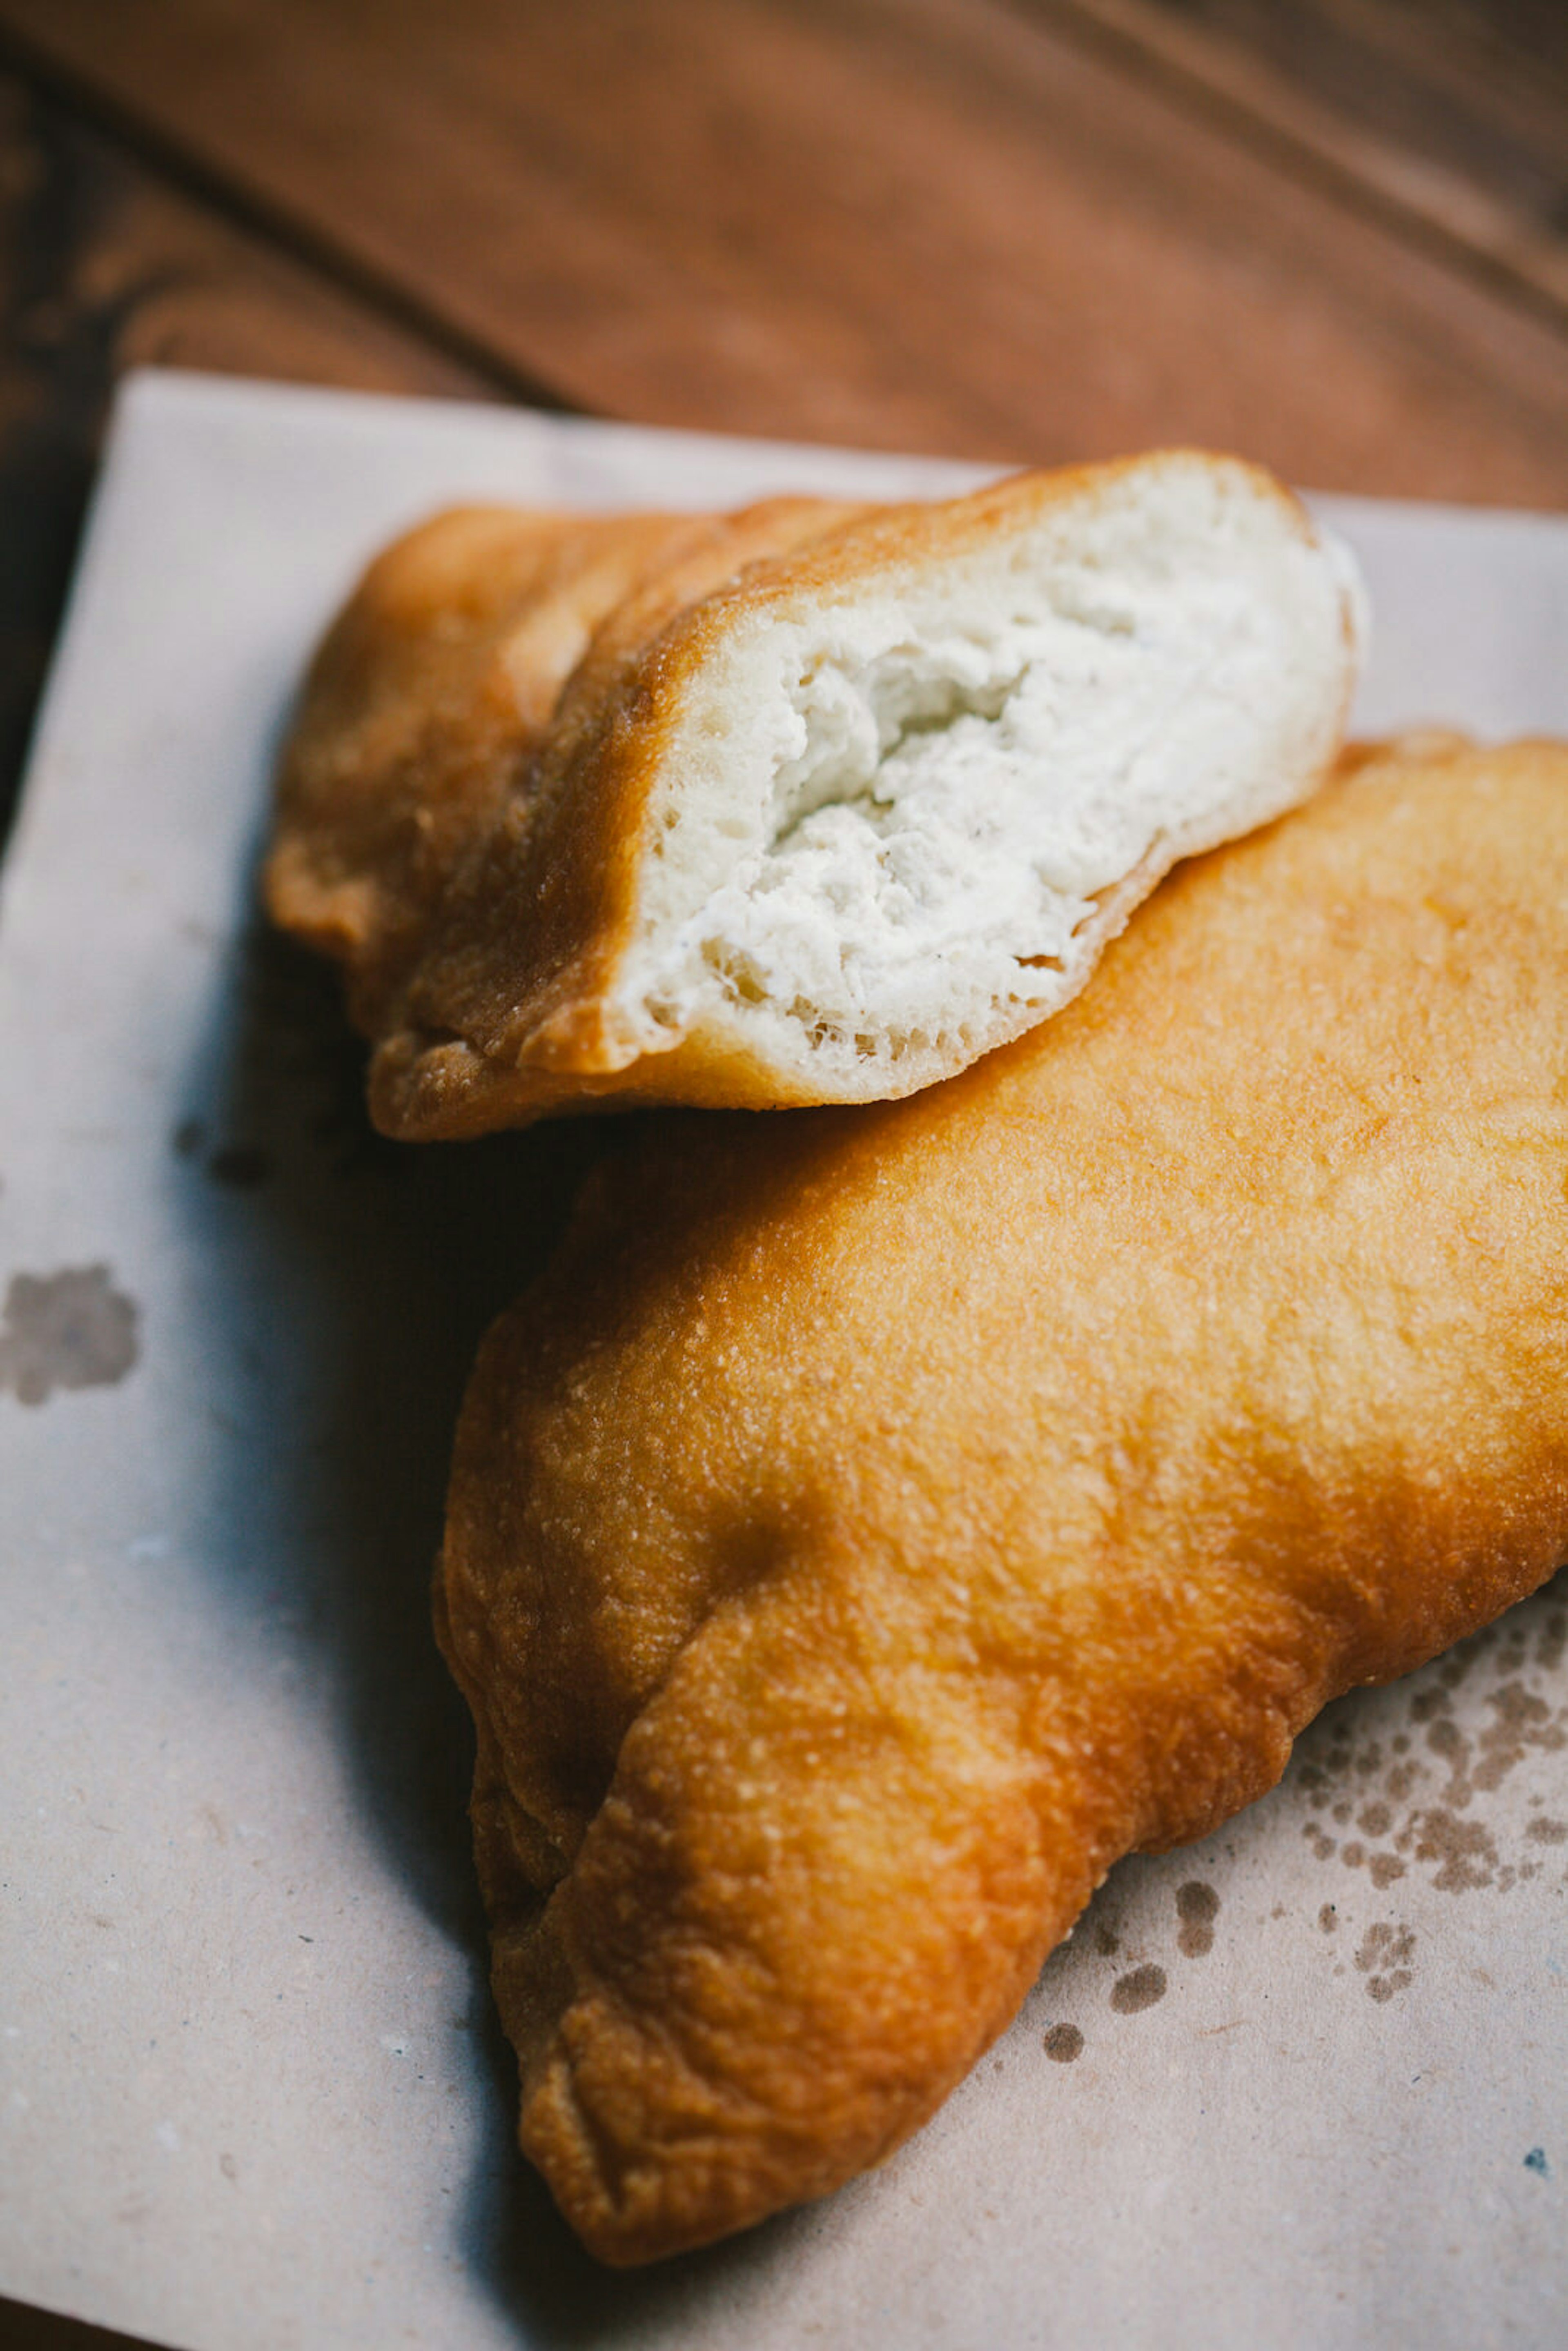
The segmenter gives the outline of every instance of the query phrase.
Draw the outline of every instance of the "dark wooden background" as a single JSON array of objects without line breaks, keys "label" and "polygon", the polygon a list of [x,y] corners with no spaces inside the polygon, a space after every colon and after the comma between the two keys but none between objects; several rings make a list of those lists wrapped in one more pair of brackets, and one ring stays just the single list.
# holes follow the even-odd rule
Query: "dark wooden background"
[{"label": "dark wooden background", "polygon": [[[1183,439],[1243,448],[1310,486],[1568,509],[1568,0],[0,0],[0,829],[54,633],[109,398],[125,367],[149,361],[394,391],[517,401],[664,423],[1041,463]],[[111,2339],[0,2305],[0,2342],[37,2351]]]}]

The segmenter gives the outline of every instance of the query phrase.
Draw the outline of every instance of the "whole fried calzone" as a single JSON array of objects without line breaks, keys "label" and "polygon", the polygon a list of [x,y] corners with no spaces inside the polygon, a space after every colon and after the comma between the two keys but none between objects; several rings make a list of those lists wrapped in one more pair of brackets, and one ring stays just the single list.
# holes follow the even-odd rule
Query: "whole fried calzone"
[{"label": "whole fried calzone", "polygon": [[754,1107],[900,1096],[943,1077],[1054,1011],[1083,985],[1103,944],[1176,860],[1264,822],[1312,790],[1337,748],[1355,666],[1357,589],[1350,561],[1273,478],[1237,461],[1181,453],[1010,481],[947,504],[865,507],[787,498],[729,516],[579,517],[471,508],[437,518],[379,558],[321,647],[283,764],[267,894],[276,919],[346,965],[353,1015],[373,1040],[371,1112],[390,1134],[462,1136],[606,1097]]},{"label": "whole fried calzone", "polygon": [[553,1269],[488,1337],[461,1418],[441,1584],[444,1645],[479,1727],[474,1812],[502,2016],[522,2058],[522,2142],[591,2249],[618,2263],[691,2247],[841,2182],[915,2130],[1013,2015],[1041,1963],[1118,1855],[1197,1838],[1277,1781],[1297,1731],[1336,1692],[1408,1670],[1546,1579],[1568,1548],[1568,749],[1526,746],[1374,755],[1270,831],[1182,869],[1141,911],[1076,1005],[958,1078],[904,1102],[768,1120],[675,1116],[651,1123],[600,1179]]}]

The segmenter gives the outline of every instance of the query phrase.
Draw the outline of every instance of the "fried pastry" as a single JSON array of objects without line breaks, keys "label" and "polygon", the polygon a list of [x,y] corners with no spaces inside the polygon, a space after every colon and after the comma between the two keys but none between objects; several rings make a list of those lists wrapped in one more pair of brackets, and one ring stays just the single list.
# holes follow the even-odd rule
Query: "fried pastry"
[{"label": "fried pastry", "polygon": [[699,2244],[848,2179],[913,2132],[1012,2017],[1041,1963],[1118,1855],[1197,1839],[1277,1781],[1297,1732],[1337,1692],[1405,1673],[1542,1583],[1568,1552],[1568,749],[1426,745],[1352,760],[1322,797],[1260,834],[1185,866],[1142,908],[1089,988],[1060,1019],[908,1102],[765,1119],[670,1114],[612,1153],[551,1269],[486,1340],[458,1431],[438,1602],[444,1644],[479,1730],[474,1815],[500,2011],[522,2059],[521,2141],[590,2248],[620,2264]]},{"label": "fried pastry", "polygon": [[283,765],[267,896],[277,921],[345,963],[353,1015],[373,1040],[371,1112],[394,1135],[455,1137],[604,1098],[755,1107],[896,1097],[946,1076],[1056,1010],[1082,987],[1103,945],[1176,860],[1264,822],[1312,790],[1336,749],[1356,664],[1358,590],[1348,558],[1272,478],[1236,461],[1179,453],[1008,482],[947,504],[869,507],[783,499],[729,517],[564,517],[466,509],[428,524],[377,560],[321,648]]}]

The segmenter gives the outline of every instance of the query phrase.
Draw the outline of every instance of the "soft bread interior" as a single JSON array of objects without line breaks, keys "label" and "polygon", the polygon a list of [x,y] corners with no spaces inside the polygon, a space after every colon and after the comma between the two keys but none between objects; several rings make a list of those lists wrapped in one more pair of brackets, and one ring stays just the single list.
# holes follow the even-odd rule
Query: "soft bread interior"
[{"label": "soft bread interior", "polygon": [[679,691],[649,813],[637,924],[614,993],[626,1054],[658,1052],[698,1029],[812,1076],[814,1087],[842,1099],[905,1089],[926,1061],[953,1065],[1019,1032],[1077,992],[1105,939],[1175,860],[1266,820],[1301,798],[1337,747],[1362,610],[1351,559],[1270,482],[1243,466],[1175,457],[1134,468],[933,567],[890,559],[857,569],[841,590],[789,586],[727,629]]}]

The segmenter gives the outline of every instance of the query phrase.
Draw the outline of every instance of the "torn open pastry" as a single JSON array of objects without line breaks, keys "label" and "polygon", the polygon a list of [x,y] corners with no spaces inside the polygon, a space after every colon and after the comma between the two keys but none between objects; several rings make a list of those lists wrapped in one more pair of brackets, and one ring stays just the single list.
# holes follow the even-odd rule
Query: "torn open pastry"
[{"label": "torn open pastry", "polygon": [[772,1120],[669,1116],[612,1157],[552,1268],[486,1343],[459,1427],[440,1586],[444,1642],[479,1730],[474,1815],[500,2010],[522,2061],[522,2141],[591,2250],[622,2263],[697,2244],[844,2181],[916,2128],[1013,2015],[1040,1966],[1119,1855],[1197,1838],[1276,1782],[1298,1730],[1337,1692],[1405,1672],[1542,1583],[1568,1553],[1568,748],[1480,752],[1435,745],[1371,757],[1282,823],[1174,874],[1109,950],[1095,984],[1056,1020],[912,1101]]},{"label": "torn open pastry", "polygon": [[1103,946],[1175,861],[1263,823],[1312,791],[1337,747],[1356,664],[1358,594],[1349,559],[1271,477],[1237,461],[1181,452],[1009,481],[947,504],[862,507],[790,498],[727,516],[575,517],[465,509],[423,527],[376,562],[321,648],[283,766],[267,893],[276,918],[346,964],[354,1015],[372,1039],[371,1110],[389,1133],[413,1137],[466,1135],[601,1097],[754,1107],[899,1097],[951,1073],[1055,1011],[1081,989]]}]

